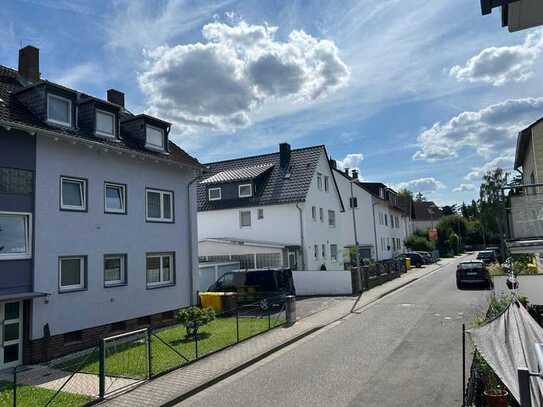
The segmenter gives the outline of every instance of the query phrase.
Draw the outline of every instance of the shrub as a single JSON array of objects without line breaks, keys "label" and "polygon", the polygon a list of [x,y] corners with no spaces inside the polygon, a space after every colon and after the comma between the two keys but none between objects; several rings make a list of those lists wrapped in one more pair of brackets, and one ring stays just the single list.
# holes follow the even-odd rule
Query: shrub
[{"label": "shrub", "polygon": [[186,336],[191,337],[196,336],[199,328],[206,325],[210,322],[215,319],[215,311],[211,308],[202,309],[198,307],[193,306],[191,307],[185,308],[178,311],[177,316],[178,321],[185,327],[186,331]]},{"label": "shrub", "polygon": [[430,252],[434,250],[434,244],[423,237],[413,234],[405,241],[405,246],[411,250],[418,251],[428,251]]}]

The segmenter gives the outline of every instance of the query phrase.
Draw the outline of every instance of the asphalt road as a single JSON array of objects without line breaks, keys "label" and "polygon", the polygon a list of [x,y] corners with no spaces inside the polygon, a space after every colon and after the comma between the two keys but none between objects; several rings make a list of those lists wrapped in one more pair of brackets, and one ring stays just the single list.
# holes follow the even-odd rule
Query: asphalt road
[{"label": "asphalt road", "polygon": [[459,291],[455,286],[456,262],[391,294],[372,305],[280,351],[247,369],[182,402],[178,406],[274,406],[459,406],[461,402],[462,373],[461,326],[463,322],[469,322],[475,313],[482,312],[489,292],[481,289]]}]

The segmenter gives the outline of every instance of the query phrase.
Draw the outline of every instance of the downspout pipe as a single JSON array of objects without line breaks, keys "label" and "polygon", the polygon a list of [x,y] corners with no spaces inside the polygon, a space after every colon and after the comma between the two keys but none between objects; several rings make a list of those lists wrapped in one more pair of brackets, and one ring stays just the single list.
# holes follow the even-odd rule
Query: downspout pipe
[{"label": "downspout pipe", "polygon": [[299,203],[296,203],[296,208],[298,209],[299,213],[300,232],[301,252],[301,270],[305,270],[305,244],[304,240],[303,221],[303,211],[301,207],[300,208]]},{"label": "downspout pipe", "polygon": [[198,175],[193,178],[188,182],[187,187],[187,198],[188,220],[188,252],[189,258],[190,280],[190,304],[195,305],[197,297],[195,290],[195,273],[193,259],[193,242],[196,237],[193,236],[192,217],[192,212],[191,189],[193,183],[197,181],[202,175],[202,171],[199,169]]},{"label": "downspout pipe", "polygon": [[378,203],[376,202],[372,202],[372,209],[373,219],[374,237],[375,247],[376,259],[374,260],[378,261],[378,251],[377,234],[376,229],[375,210],[375,205]]}]

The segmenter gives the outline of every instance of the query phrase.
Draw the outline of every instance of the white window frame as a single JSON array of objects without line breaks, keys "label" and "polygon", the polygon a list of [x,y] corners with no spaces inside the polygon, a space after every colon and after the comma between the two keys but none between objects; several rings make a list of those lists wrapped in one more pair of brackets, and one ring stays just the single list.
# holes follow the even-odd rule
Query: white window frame
[{"label": "white window frame", "polygon": [[[165,129],[147,124],[145,126],[145,147],[157,150],[161,150],[162,151],[165,149],[164,130]],[[151,129],[160,131],[162,138],[161,137],[162,142],[160,146],[155,144],[151,143],[148,142],[147,131],[148,128],[152,128]]]},{"label": "white window frame", "polygon": [[[240,228],[248,228],[252,227],[252,217],[251,210],[243,210],[239,211],[239,222]],[[249,225],[243,225],[242,222],[242,214],[244,213],[249,213]]]},{"label": "white window frame", "polygon": [[[75,211],[87,211],[87,180],[82,178],[73,177],[65,176],[60,176],[60,206],[62,210]],[[81,193],[81,200],[82,204],[81,206],[69,205],[64,204],[63,199],[63,183],[64,181],[81,184],[80,195]]]},{"label": "white window frame", "polygon": [[[78,291],[86,289],[85,283],[86,271],[86,260],[85,256],[60,256],[58,262],[58,275],[59,281],[58,285],[59,289],[59,292],[63,292]],[[74,285],[62,286],[62,260],[72,260],[77,258],[80,262],[80,284]]]},{"label": "white window frame", "polygon": [[322,191],[323,189],[323,178],[322,180],[323,174],[319,173],[317,173],[317,186],[318,190]]},{"label": "white window frame", "polygon": [[[103,267],[104,277],[104,287],[109,287],[125,285],[127,281],[126,276],[126,254],[105,254],[104,257]],[[105,268],[106,259],[120,259],[120,280],[106,280],[106,266]]]},{"label": "white window frame", "polygon": [[[337,262],[338,253],[338,249],[337,244],[330,244],[330,260],[333,262]],[[334,250],[331,249],[335,248],[335,253],[334,255]]]},{"label": "white window frame", "polygon": [[[112,113],[104,110],[98,109],[96,109],[95,122],[95,134],[98,135],[109,138],[116,138],[116,125],[115,114]],[[100,131],[97,129],[98,125],[98,115],[100,114],[104,114],[102,115],[110,116],[112,120],[112,128],[113,132],[112,134]]]},{"label": "white window frame", "polygon": [[[174,223],[174,206],[173,191],[169,191],[163,190],[158,189],[146,188],[145,193],[146,217],[146,221],[153,222]],[[156,193],[160,194],[160,209],[161,215],[159,218],[155,218],[149,217],[148,208],[148,193]],[[164,218],[164,196],[166,195],[170,197],[171,218]]]},{"label": "white window frame", "polygon": [[317,259],[319,258],[319,249],[317,244],[315,244],[314,247],[314,258]]},{"label": "white window frame", "polygon": [[319,208],[319,219],[321,222],[322,224],[324,221],[324,210],[323,208]]},{"label": "white window frame", "polygon": [[323,259],[326,259],[326,244],[323,243],[321,246],[321,251],[322,249],[321,254]]},{"label": "white window frame", "polygon": [[[222,199],[222,188],[218,187],[214,188],[209,188],[208,191],[208,200],[211,201],[217,201]],[[213,198],[211,196],[211,191],[219,191],[219,197]]]},{"label": "white window frame", "polygon": [[[126,203],[127,199],[126,186],[127,185],[110,182],[104,182],[104,213],[121,214],[127,214],[127,207]],[[121,204],[122,208],[120,209],[113,208],[113,209],[107,207],[107,187],[114,188],[120,188],[122,192],[121,195]]]},{"label": "white window frame", "polygon": [[[146,253],[146,285],[148,288],[166,286],[171,286],[175,284],[175,268],[174,261],[175,259],[174,252],[165,252],[161,253]],[[160,282],[147,282],[148,278],[147,259],[155,257],[160,258],[160,270],[159,268]],[[163,260],[166,256],[170,258],[170,279],[165,281],[164,277],[164,273]]]},{"label": "white window frame", "polygon": [[312,206],[312,218],[315,222],[317,219],[317,208],[316,206]]},{"label": "white window frame", "polygon": [[329,176],[326,176],[325,174],[324,179],[324,188],[325,192],[329,192]]},{"label": "white window frame", "polygon": [[264,219],[264,209],[262,208],[258,208],[257,211],[257,219],[259,220]]},{"label": "white window frame", "polygon": [[[70,99],[53,94],[49,93],[47,95],[47,122],[59,125],[68,127],[72,127],[72,102]],[[68,102],[68,122],[61,121],[50,118],[50,99],[56,99],[64,102]]]},{"label": "white window frame", "polygon": [[25,253],[6,253],[4,254],[0,253],[0,261],[6,260],[28,259],[32,258],[32,214],[24,212],[18,212],[0,211],[0,215],[5,215],[22,216],[26,217],[25,226],[25,231],[26,249]]},{"label": "white window frame", "polygon": [[[328,226],[331,228],[335,228],[336,226],[336,215],[334,210],[328,210]],[[333,218],[333,224],[331,221]],[[333,216],[329,216],[332,214],[333,214]]]},{"label": "white window frame", "polygon": [[[252,190],[252,184],[248,183],[250,184],[242,184],[238,185],[238,197],[241,198],[251,197],[253,195]],[[241,189],[244,187],[249,187],[249,194],[243,194],[242,196]]]}]

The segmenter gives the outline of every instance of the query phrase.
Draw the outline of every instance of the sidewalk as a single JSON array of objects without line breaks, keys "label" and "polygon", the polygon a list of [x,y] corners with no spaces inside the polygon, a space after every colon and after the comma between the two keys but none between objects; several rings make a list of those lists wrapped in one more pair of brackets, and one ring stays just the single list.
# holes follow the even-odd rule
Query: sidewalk
[{"label": "sidewalk", "polygon": [[336,303],[330,307],[297,321],[294,326],[276,328],[225,350],[147,382],[126,393],[117,396],[109,400],[105,400],[98,404],[115,407],[172,405],[206,387],[207,384],[216,382],[229,375],[273,352],[353,312],[358,311],[388,294],[429,274],[458,259],[443,259],[439,263],[419,269],[413,269],[400,277],[368,291],[357,297]]}]

